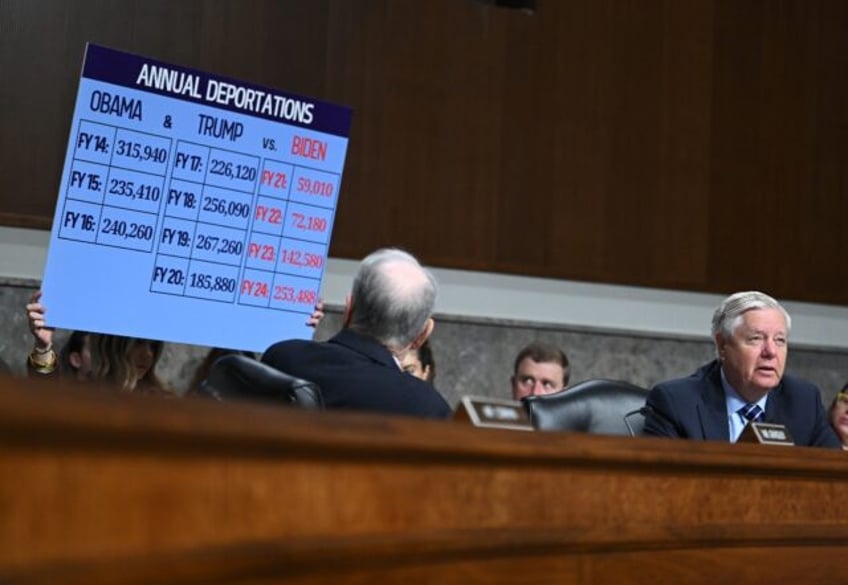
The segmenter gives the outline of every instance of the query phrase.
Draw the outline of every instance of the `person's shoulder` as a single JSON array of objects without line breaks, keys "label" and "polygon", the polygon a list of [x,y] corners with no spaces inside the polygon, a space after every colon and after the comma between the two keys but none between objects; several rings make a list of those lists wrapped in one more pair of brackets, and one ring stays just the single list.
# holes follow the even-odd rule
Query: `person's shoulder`
[{"label": "person's shoulder", "polygon": [[819,388],[813,383],[805,379],[789,374],[785,374],[781,380],[781,385],[784,391],[791,393],[806,394],[814,394],[818,396],[820,392]]},{"label": "person's shoulder", "polygon": [[444,418],[448,417],[452,414],[452,410],[446,400],[436,388],[426,382],[422,382],[423,386],[420,386],[416,393],[418,400],[418,407],[423,415],[435,418]]},{"label": "person's shoulder", "polygon": [[288,366],[292,361],[296,361],[300,358],[311,355],[321,343],[307,340],[297,339],[290,339],[277,342],[268,347],[262,355],[260,361],[275,367]]},{"label": "person's shoulder", "polygon": [[302,350],[322,344],[321,342],[299,339],[280,340],[268,347],[264,353],[266,355],[274,353],[282,353]]},{"label": "person's shoulder", "polygon": [[692,389],[697,388],[705,381],[718,372],[718,366],[716,361],[713,361],[701,366],[693,372],[686,376],[671,379],[660,382],[653,387],[655,388],[676,390],[683,389]]},{"label": "person's shoulder", "polygon": [[348,328],[343,328],[327,341],[327,344],[336,347],[341,347],[361,353],[366,353],[371,354],[375,352],[379,354],[391,355],[388,349],[375,339]]},{"label": "person's shoulder", "polygon": [[391,393],[401,399],[409,408],[411,414],[415,414],[440,418],[449,416],[452,412],[447,402],[435,386],[428,382],[419,379],[405,372],[400,371],[391,373]]},{"label": "person's shoulder", "polygon": [[392,373],[404,386],[414,392],[426,395],[432,395],[441,396],[441,395],[432,383],[422,380],[406,372],[398,370],[397,374]]}]

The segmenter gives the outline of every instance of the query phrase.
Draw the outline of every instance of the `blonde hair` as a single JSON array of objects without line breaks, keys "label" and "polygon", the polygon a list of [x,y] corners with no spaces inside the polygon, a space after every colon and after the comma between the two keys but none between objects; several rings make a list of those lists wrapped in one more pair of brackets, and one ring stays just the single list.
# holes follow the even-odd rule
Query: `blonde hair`
[{"label": "blonde hair", "polygon": [[[91,334],[89,343],[91,355],[91,372],[89,377],[94,380],[102,380],[113,384],[121,390],[131,392],[155,392],[168,390],[155,374],[155,367],[162,353],[163,345],[161,341],[144,340],[135,338],[104,334]],[[130,359],[131,350],[139,343],[150,343],[153,351],[153,358],[150,368],[140,380]]]}]

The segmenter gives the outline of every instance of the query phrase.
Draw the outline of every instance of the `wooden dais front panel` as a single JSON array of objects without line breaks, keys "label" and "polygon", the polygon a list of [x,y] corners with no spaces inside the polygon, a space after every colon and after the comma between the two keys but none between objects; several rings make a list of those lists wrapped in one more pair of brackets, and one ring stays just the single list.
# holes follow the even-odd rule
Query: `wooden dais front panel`
[{"label": "wooden dais front panel", "polygon": [[368,583],[372,582],[483,583],[712,583],[730,577],[734,583],[775,582],[833,583],[848,543],[848,510],[841,505],[848,472],[848,455],[822,450],[477,429],[465,424],[326,412],[306,412],[259,404],[229,404],[120,395],[9,378],[0,380],[0,583]]}]

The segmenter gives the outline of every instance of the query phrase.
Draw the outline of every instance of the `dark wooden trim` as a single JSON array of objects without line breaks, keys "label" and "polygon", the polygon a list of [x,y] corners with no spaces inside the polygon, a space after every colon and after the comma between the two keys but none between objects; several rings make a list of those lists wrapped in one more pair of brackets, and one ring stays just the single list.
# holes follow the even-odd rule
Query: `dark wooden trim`
[{"label": "dark wooden trim", "polygon": [[7,212],[0,212],[0,226],[50,230],[52,226],[52,217],[47,217],[19,214]]}]

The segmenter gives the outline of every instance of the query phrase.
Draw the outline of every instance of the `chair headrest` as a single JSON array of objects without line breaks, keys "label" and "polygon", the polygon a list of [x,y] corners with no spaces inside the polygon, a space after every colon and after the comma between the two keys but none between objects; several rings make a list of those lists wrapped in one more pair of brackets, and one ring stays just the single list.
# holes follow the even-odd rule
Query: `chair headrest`
[{"label": "chair headrest", "polygon": [[214,362],[207,377],[200,386],[200,391],[221,401],[227,401],[235,399],[258,399],[293,405],[309,409],[323,409],[323,400],[319,386],[312,382],[291,376],[257,360],[243,355],[234,354],[223,356]]},{"label": "chair headrest", "polygon": [[549,395],[528,396],[522,400],[530,413],[531,422],[537,430],[578,431],[599,434],[630,435],[633,427],[633,434],[640,434],[643,421],[625,422],[625,415],[641,408],[645,405],[648,390],[625,381],[599,379],[592,379],[577,384],[565,390]]}]

